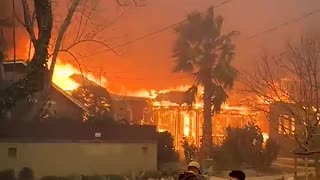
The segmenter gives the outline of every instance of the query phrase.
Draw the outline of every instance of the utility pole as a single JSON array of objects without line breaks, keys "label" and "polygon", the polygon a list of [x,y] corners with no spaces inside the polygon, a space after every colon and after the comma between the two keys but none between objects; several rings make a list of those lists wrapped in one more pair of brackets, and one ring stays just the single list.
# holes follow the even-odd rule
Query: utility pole
[{"label": "utility pole", "polygon": [[102,85],[102,66],[100,65],[99,77],[100,85],[101,87]]},{"label": "utility pole", "polygon": [[16,19],[15,12],[15,0],[12,0],[13,13],[12,15],[13,31],[13,52],[14,50],[13,55],[13,62],[14,60],[13,69],[13,76],[15,76],[16,69],[15,65],[16,67],[16,28],[15,17]]},{"label": "utility pole", "polygon": [[[310,122],[309,117],[309,107],[304,108],[306,109],[306,121],[307,121],[305,125],[305,138],[306,144],[307,144],[309,136],[308,135],[309,131],[308,126]],[[309,154],[308,155],[306,152],[305,157],[305,180],[308,180],[308,175],[309,177],[308,170]]]}]

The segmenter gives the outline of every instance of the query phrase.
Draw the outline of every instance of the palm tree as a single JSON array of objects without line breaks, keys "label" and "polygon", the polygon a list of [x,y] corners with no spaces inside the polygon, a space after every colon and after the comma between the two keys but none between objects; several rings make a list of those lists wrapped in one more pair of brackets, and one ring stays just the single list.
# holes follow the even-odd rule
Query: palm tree
[{"label": "palm tree", "polygon": [[[231,88],[237,75],[237,71],[231,64],[234,54],[235,47],[232,43],[231,38],[238,34],[237,32],[231,32],[226,34],[222,34],[221,30],[223,22],[223,18],[220,16],[215,17],[212,7],[204,14],[197,12],[188,15],[187,20],[176,28],[176,31],[178,35],[173,52],[173,56],[175,59],[175,63],[174,72],[182,72],[189,73],[195,78],[195,84],[187,91],[194,96],[197,92],[197,88],[200,84],[204,89],[203,94],[204,111],[203,112],[204,120],[201,153],[206,159],[209,154],[212,143],[212,115],[219,112],[222,104],[226,101],[227,97],[226,89]],[[195,100],[190,101],[190,96],[188,96],[188,102],[192,103]]]}]

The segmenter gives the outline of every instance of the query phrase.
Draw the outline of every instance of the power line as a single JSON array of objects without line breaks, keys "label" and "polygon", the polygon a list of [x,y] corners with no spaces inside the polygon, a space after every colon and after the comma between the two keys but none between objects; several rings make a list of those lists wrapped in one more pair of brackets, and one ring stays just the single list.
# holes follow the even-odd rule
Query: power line
[{"label": "power line", "polygon": [[[85,70],[86,71],[78,75],[81,75],[85,77],[89,77],[87,76],[92,75],[95,77],[104,77],[109,81],[115,81],[120,79],[123,80],[143,81],[144,81],[148,79],[149,78],[139,77],[129,77],[118,75],[112,75],[121,73],[120,74],[123,72],[118,72],[118,73],[102,71],[98,72],[98,73],[92,69],[91,69],[86,66],[84,67],[86,68],[81,71]],[[190,78],[188,77],[179,77],[173,78],[170,76],[164,76],[160,78],[162,79],[166,79],[170,78],[172,80],[186,80]],[[125,72],[122,74],[128,74],[128,73],[129,72]],[[133,73],[132,73],[132,75],[136,76]],[[159,80],[158,78],[155,80]],[[129,73],[130,75],[131,73]]]},{"label": "power line", "polygon": [[[80,57],[81,58],[85,58],[93,56],[106,52],[122,47],[132,44],[136,42],[161,33],[168,30],[173,28],[180,24],[181,24],[187,21],[188,19],[186,18],[180,21],[163,28],[145,35],[142,36],[134,39],[130,41],[124,43],[113,47],[108,49],[97,52],[89,55]],[[213,5],[213,9],[215,9],[223,6],[233,1],[234,0],[226,0],[214,6]],[[211,9],[207,9],[207,10],[200,12],[200,14],[203,14],[209,11]]]},{"label": "power line", "polygon": [[320,9],[316,9],[316,10],[306,13],[300,16],[289,20],[278,25],[265,30],[261,32],[255,34],[248,37],[246,38],[248,39],[252,39],[257,37],[263,34],[272,32],[273,31],[277,30],[281,27],[283,26],[287,26],[291,24],[297,23],[306,18],[314,15],[318,13],[320,13]]},{"label": "power line", "polygon": [[[184,19],[171,25],[161,29],[145,35],[132,40],[125,43],[121,44],[109,49],[105,50],[89,55],[81,57],[82,58],[90,57],[93,56],[122,47],[132,44],[136,42],[144,39],[154,35],[158,34],[175,27],[178,25],[187,21],[187,19]],[[320,13],[320,9],[317,9],[310,12],[304,14],[300,16],[289,20],[276,26],[270,28],[261,32],[255,34],[248,37],[246,38],[248,39],[252,39],[257,37],[266,33],[269,33],[273,31],[277,30],[283,26],[287,26],[291,24],[299,22],[304,19],[306,18],[314,15]],[[227,0],[213,7],[214,9],[222,6],[233,1],[234,0]],[[208,12],[209,9],[206,10],[199,13],[201,14],[205,14],[204,13]],[[280,57],[286,54],[286,52],[284,52],[279,55]],[[141,80],[140,77],[139,80]]]},{"label": "power line", "polygon": [[[188,19],[183,19],[183,20],[161,29],[145,35],[132,40],[105,50],[95,53],[85,56],[79,57],[81,58],[85,58],[93,56],[106,52],[135,43],[138,41],[142,40],[154,35],[158,34],[175,27],[180,24],[185,22]],[[316,10],[306,13],[298,17],[294,18],[290,20],[268,29],[245,38],[249,40],[257,37],[266,33],[270,33],[271,32],[277,30],[283,26],[287,26],[291,24],[299,22],[304,19],[306,18],[314,15],[320,13],[320,9],[316,9]],[[220,7],[233,1],[234,0],[227,0],[213,7],[214,9]],[[209,10],[209,9],[206,10],[201,12],[200,14],[203,14]]]}]

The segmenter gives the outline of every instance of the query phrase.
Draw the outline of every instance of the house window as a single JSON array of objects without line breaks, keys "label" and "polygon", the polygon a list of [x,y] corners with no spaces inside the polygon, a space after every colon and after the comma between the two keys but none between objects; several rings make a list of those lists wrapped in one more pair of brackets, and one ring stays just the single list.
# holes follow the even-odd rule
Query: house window
[{"label": "house window", "polygon": [[144,146],[142,148],[142,152],[145,153],[148,151],[148,147]]},{"label": "house window", "polygon": [[8,148],[8,157],[12,158],[16,158],[17,154],[17,149],[15,148]]},{"label": "house window", "polygon": [[295,128],[294,118],[287,115],[283,115],[279,116],[278,130],[279,134],[294,134]]}]

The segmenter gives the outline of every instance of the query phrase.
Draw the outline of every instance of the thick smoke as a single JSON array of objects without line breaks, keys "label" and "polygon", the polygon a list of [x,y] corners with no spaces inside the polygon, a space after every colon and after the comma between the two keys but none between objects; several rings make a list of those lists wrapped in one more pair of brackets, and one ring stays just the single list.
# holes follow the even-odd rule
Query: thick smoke
[{"label": "thick smoke", "polygon": [[2,0],[0,8],[0,45],[1,51],[7,51],[9,44],[12,44],[8,42],[12,41],[7,37],[9,36],[8,31],[12,26],[13,14],[13,10],[12,5],[10,7],[11,1],[9,0]]},{"label": "thick smoke", "polygon": [[1,0],[0,11],[0,19],[8,19],[12,21],[13,11],[12,0]]},{"label": "thick smoke", "polygon": [[15,5],[15,13],[13,13],[13,0],[1,0],[0,5],[0,47],[2,51],[4,51],[6,58],[11,59],[12,59],[13,55],[14,39],[13,31],[15,26],[16,34],[15,32],[16,40],[16,46],[17,52],[16,54],[21,57],[23,57],[25,53],[25,44],[27,44],[27,36],[26,32],[21,23],[22,20],[23,22],[23,11],[22,7],[21,2],[20,0],[16,0],[14,1]]}]

